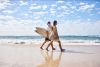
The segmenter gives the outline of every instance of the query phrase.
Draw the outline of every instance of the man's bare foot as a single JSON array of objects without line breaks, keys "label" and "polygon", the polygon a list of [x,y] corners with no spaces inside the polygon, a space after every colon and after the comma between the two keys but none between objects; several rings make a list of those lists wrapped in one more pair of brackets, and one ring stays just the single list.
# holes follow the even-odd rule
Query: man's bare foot
[{"label": "man's bare foot", "polygon": [[43,50],[43,48],[41,47],[39,48]]},{"label": "man's bare foot", "polygon": [[49,51],[47,47],[46,49],[48,51]]},{"label": "man's bare foot", "polygon": [[52,50],[57,50],[54,48],[52,48]]},{"label": "man's bare foot", "polygon": [[64,52],[65,50],[66,49],[61,49],[61,52]]}]

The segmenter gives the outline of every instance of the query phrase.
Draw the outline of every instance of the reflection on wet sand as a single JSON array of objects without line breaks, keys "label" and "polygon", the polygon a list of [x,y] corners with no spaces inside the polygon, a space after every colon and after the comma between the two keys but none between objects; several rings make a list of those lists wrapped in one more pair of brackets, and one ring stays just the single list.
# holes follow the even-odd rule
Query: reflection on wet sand
[{"label": "reflection on wet sand", "polygon": [[54,52],[48,51],[48,52],[44,50],[40,51],[39,46],[35,45],[37,46],[26,46],[28,45],[23,46],[22,44],[15,46],[17,45],[6,44],[8,45],[4,44],[5,45],[1,44],[0,47],[0,67],[100,67],[100,46],[83,46],[85,45],[81,46],[65,46],[66,50],[66,51],[62,53],[58,50],[59,51],[55,50]]},{"label": "reflection on wet sand", "polygon": [[55,58],[54,55],[53,51],[50,52],[46,51],[41,51],[41,53],[44,59],[44,62],[38,65],[37,67],[59,67],[61,59],[62,53],[61,51],[58,56],[58,57]]}]

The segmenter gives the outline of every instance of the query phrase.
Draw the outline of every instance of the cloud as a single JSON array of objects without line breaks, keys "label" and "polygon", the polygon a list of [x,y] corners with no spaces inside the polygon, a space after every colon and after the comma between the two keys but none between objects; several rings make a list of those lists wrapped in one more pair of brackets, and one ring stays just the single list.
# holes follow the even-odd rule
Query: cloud
[{"label": "cloud", "polygon": [[57,12],[56,7],[57,6],[52,4],[51,7],[50,6],[48,13],[49,11],[51,16],[52,14],[54,16]]},{"label": "cloud", "polygon": [[[17,18],[13,16],[9,15],[0,15],[0,22],[5,23],[8,25],[15,26],[13,25],[18,25],[18,26],[26,24],[33,25],[30,23],[34,23],[33,24],[37,22],[39,19],[25,19]],[[35,21],[34,22],[34,20],[35,20]],[[36,22],[36,20],[37,20],[37,21]]]},{"label": "cloud", "polygon": [[[42,27],[46,27],[45,26],[42,20],[40,20],[38,16],[32,20],[31,19],[27,19],[23,20],[24,19],[18,19],[12,16],[8,15],[4,16],[5,15],[0,15],[0,33],[1,31],[0,35],[36,35],[36,32],[35,34],[34,30],[36,26]],[[60,20],[63,22],[59,23],[59,21],[57,27],[58,25],[58,31],[60,35],[99,35],[100,33],[100,21],[92,22],[88,22],[84,23],[86,22],[82,22],[78,20],[77,20],[73,22],[72,21],[68,21],[64,20],[65,21]]]},{"label": "cloud", "polygon": [[84,3],[80,3],[79,10],[86,11],[93,10],[93,9],[95,6],[95,4],[90,4]]},{"label": "cloud", "polygon": [[76,10],[77,9],[76,6],[70,6],[71,9]]},{"label": "cloud", "polygon": [[57,10],[61,11],[68,10],[69,10],[69,7],[65,6],[67,5],[63,5],[58,7],[57,6]]},{"label": "cloud", "polygon": [[40,16],[35,16],[34,19],[36,20],[38,20],[42,17]]},{"label": "cloud", "polygon": [[30,15],[27,13],[22,14],[27,17]]},{"label": "cloud", "polygon": [[45,4],[43,5],[31,4],[31,6],[29,8],[30,10],[35,9],[39,9],[46,10],[48,7],[49,6]]},{"label": "cloud", "polygon": [[58,12],[60,13],[56,15],[59,15],[56,17],[65,17],[63,16],[74,14],[74,13],[77,9],[77,6],[75,5],[71,2],[66,2],[66,3],[61,5],[58,7],[57,8],[57,12]]},{"label": "cloud", "polygon": [[10,4],[11,6],[10,1],[10,0],[0,0],[0,10],[6,9]]},{"label": "cloud", "polygon": [[1,11],[6,14],[11,14],[15,12],[14,10],[3,10],[5,11]]},{"label": "cloud", "polygon": [[13,21],[15,18],[13,16],[5,15],[7,16],[3,15],[0,15],[0,19],[1,23],[2,21],[6,22]]},{"label": "cloud", "polygon": [[73,14],[75,11],[76,7],[71,5],[70,6],[64,5],[61,6],[56,9],[59,11],[59,14],[57,14],[57,17],[63,17],[67,15]]},{"label": "cloud", "polygon": [[35,4],[31,4],[31,6],[29,8],[30,10],[35,9],[39,9],[43,8],[39,5]]},{"label": "cloud", "polygon": [[66,16],[64,14],[61,14],[57,15],[57,17],[61,17]]},{"label": "cloud", "polygon": [[61,5],[63,6],[58,7],[58,10],[63,11],[61,12],[66,11],[68,12],[69,10],[69,12],[73,9],[69,8],[73,6],[71,6],[69,7],[65,5]]},{"label": "cloud", "polygon": [[[98,5],[100,4],[98,3],[97,5],[94,1],[94,3],[88,1],[86,2],[75,1],[75,5],[73,1],[67,2],[68,1],[64,2],[63,0],[57,1],[52,1],[55,3],[49,3],[43,2],[42,4],[42,1],[32,2],[30,4],[30,1],[26,1],[22,0],[17,2],[14,1],[10,2],[12,0],[8,1],[10,0],[0,0],[0,13],[1,11],[0,16],[0,33],[1,31],[0,36],[3,32],[2,31],[6,30],[5,34],[6,34],[8,30],[8,33],[13,34],[13,32],[16,32],[18,34],[33,34],[33,30],[35,26],[42,26],[46,27],[44,25],[46,24],[45,21],[57,19],[64,22],[62,22],[59,26],[58,24],[58,31],[59,29],[62,33],[59,34],[70,34],[68,35],[73,34],[78,35],[78,34],[82,35],[81,34],[85,35],[86,34],[97,34],[95,33],[99,34],[100,32],[99,33],[99,28],[100,22],[91,22],[90,24],[90,21],[94,21],[99,19],[99,15],[100,13],[99,11],[100,9]],[[87,11],[91,11],[91,14],[90,12],[88,17],[88,14],[84,13],[85,12],[89,12]],[[68,21],[68,22],[64,19],[75,21],[74,22]],[[22,30],[24,29],[28,30],[26,31]],[[79,22],[83,20],[84,22],[83,22]],[[77,20],[77,19],[81,19],[82,20]],[[85,21],[87,21],[86,22],[85,24]],[[49,2],[48,0],[47,2]],[[85,20],[83,19],[87,19]],[[66,21],[64,21],[62,20],[64,20]],[[28,8],[30,9],[27,9]],[[28,33],[29,32],[31,33]]]},{"label": "cloud", "polygon": [[47,5],[42,5],[43,10],[45,10],[49,7]]},{"label": "cloud", "polygon": [[37,12],[33,12],[33,14],[37,15],[41,15],[39,16],[47,14],[49,12],[45,11],[41,11]]},{"label": "cloud", "polygon": [[84,2],[80,2],[80,5],[85,5],[85,3]]},{"label": "cloud", "polygon": [[68,7],[64,5],[59,8],[65,9],[68,8]]},{"label": "cloud", "polygon": [[56,14],[56,10],[52,8],[50,10],[51,15],[55,15]]},{"label": "cloud", "polygon": [[100,10],[100,8],[95,8],[96,10]]},{"label": "cloud", "polygon": [[21,3],[19,4],[20,6],[27,5],[28,5],[28,2],[22,1],[18,1]]},{"label": "cloud", "polygon": [[57,6],[56,4],[51,4],[51,8],[53,8]]},{"label": "cloud", "polygon": [[65,22],[67,23],[62,23],[58,25],[58,30],[60,35],[99,35],[100,33],[100,29],[99,24],[100,26],[100,21],[92,22],[86,22],[88,23],[76,21],[74,22],[66,21],[68,22],[64,21]]},{"label": "cloud", "polygon": [[[34,31],[34,27],[39,26],[37,25],[40,25],[37,23],[41,22],[42,22],[42,21],[38,19],[39,20],[34,19],[36,20],[26,19],[24,20],[15,18],[15,17],[9,15],[3,16],[5,15],[0,15],[0,35],[36,35]],[[35,25],[36,25],[36,26],[35,26]]]},{"label": "cloud", "polygon": [[57,12],[53,10],[51,11],[50,11],[52,15],[55,15],[56,13]]},{"label": "cloud", "polygon": [[97,14],[100,14],[100,12],[97,12]]},{"label": "cloud", "polygon": [[59,0],[59,1],[56,2],[59,3],[61,4],[65,2],[63,0]]}]

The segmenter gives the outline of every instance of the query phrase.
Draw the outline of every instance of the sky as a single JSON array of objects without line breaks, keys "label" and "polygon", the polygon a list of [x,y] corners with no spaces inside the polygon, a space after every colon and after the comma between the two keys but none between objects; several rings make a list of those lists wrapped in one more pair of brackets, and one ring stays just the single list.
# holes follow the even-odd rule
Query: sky
[{"label": "sky", "polygon": [[29,36],[34,35],[38,35],[38,34],[34,32],[36,26],[37,27],[41,27],[45,28],[48,26],[46,25],[48,21],[53,22],[55,20],[59,21],[57,26],[59,35],[100,35],[100,1],[98,0],[0,0],[0,36],[6,36],[4,35],[12,36],[10,35],[21,36],[25,36],[25,35]]}]

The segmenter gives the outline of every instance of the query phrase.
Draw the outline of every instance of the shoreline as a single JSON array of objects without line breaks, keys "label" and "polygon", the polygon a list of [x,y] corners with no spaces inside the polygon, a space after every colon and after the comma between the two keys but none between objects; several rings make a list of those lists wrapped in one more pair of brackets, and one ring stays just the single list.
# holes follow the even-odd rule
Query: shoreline
[{"label": "shoreline", "polygon": [[[13,39],[0,39],[0,44],[4,44],[17,45],[15,44],[19,45],[17,44],[28,45],[37,45],[42,44],[44,40],[43,41],[41,40],[42,41],[38,40],[27,40]],[[75,41],[71,40],[73,41],[67,41],[69,40],[63,41],[61,39],[61,44],[64,45],[100,45],[100,42],[98,40],[97,42],[93,41],[87,41],[83,42],[79,40],[80,41]],[[56,42],[52,43],[55,44],[59,44]],[[48,41],[47,44],[49,43]]]}]

